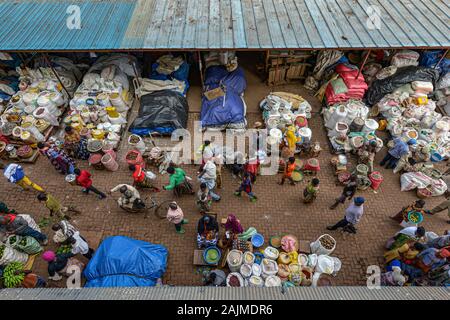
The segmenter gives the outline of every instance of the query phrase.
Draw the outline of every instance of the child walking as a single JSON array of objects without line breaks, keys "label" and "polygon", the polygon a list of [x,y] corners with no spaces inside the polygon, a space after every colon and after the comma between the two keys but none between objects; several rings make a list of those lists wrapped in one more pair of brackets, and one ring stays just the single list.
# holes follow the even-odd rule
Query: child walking
[{"label": "child walking", "polygon": [[257,201],[257,197],[256,196],[252,191],[252,182],[251,177],[249,172],[244,173],[244,177],[239,189],[235,192],[235,195],[241,198],[242,192],[246,192],[250,199],[253,203]]}]

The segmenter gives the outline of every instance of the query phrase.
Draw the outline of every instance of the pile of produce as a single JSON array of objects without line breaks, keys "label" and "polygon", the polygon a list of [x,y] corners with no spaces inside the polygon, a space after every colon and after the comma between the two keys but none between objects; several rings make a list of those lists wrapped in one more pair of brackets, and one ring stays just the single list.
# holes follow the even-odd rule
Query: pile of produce
[{"label": "pile of produce", "polygon": [[329,250],[332,250],[335,246],[336,245],[335,240],[328,235],[326,235],[320,238],[320,243],[321,241],[322,246]]},{"label": "pile of produce", "polygon": [[3,272],[3,282],[5,287],[8,288],[15,288],[19,286],[23,281],[25,276],[23,272],[16,274],[17,271],[23,271],[25,266],[21,263],[13,262],[15,263],[11,263],[6,266]]},{"label": "pile of produce", "polygon": [[3,255],[5,247],[4,245],[0,245],[0,258],[4,256]]},{"label": "pile of produce", "polygon": [[69,245],[63,245],[61,246],[60,246],[56,252],[56,254],[66,254],[71,252],[72,251],[72,247]]}]

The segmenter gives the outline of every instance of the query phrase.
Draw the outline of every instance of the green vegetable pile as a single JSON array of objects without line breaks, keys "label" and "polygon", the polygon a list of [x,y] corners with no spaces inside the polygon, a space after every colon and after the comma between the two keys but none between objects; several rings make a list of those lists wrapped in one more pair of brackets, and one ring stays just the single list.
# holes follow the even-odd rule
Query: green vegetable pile
[{"label": "green vegetable pile", "polygon": [[63,245],[61,246],[60,246],[56,252],[56,254],[63,254],[70,253],[72,251],[72,247],[69,245]]},{"label": "green vegetable pile", "polygon": [[17,276],[16,271],[22,271],[24,270],[24,265],[21,263],[15,262],[7,265],[3,272],[3,281],[6,288],[14,288],[18,286],[23,282],[25,275],[23,272],[20,272]]},{"label": "green vegetable pile", "polygon": [[1,247],[0,245],[0,258],[4,256],[3,255],[5,247],[3,244]]},{"label": "green vegetable pile", "polygon": [[13,245],[15,242],[16,244],[17,238],[16,236],[12,236],[9,238],[9,241],[10,245]]},{"label": "green vegetable pile", "polygon": [[27,240],[25,236],[24,239],[23,237],[19,243],[20,247],[21,245],[22,247],[27,245]]}]

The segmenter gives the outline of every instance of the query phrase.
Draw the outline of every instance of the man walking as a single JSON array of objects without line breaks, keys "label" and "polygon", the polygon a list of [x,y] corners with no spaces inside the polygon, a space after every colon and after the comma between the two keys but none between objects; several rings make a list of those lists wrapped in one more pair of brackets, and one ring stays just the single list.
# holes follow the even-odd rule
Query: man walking
[{"label": "man walking", "polygon": [[347,199],[349,200],[353,199],[354,195],[356,194],[357,188],[357,180],[356,176],[352,176],[349,183],[345,186],[342,193],[340,197],[336,199],[336,202],[329,208],[332,210],[336,209],[339,205],[340,204],[344,204]]},{"label": "man walking", "polygon": [[89,194],[90,190],[91,191],[98,195],[99,199],[103,199],[107,197],[106,196],[103,192],[100,191],[92,185],[93,183],[91,178],[91,174],[87,171],[76,168],[74,171],[75,175],[77,176],[76,179],[77,184],[83,187],[83,191],[85,194]]},{"label": "man walking", "polygon": [[203,167],[203,171],[199,174],[198,178],[200,182],[201,183],[205,183],[209,189],[209,193],[213,201],[220,201],[221,197],[213,191],[215,190],[216,184],[217,172],[217,168],[213,160],[214,159],[211,159],[207,160]]},{"label": "man walking", "polygon": [[338,223],[333,226],[326,227],[328,230],[333,231],[339,228],[343,228],[343,230],[347,232],[356,234],[357,229],[355,227],[360,221],[363,215],[364,211],[364,207],[365,199],[361,197],[359,197],[354,200],[354,203],[350,205],[346,211],[346,214],[343,220],[339,221]]},{"label": "man walking", "polygon": [[22,167],[23,166],[13,163],[11,164],[10,164],[4,168],[0,164],[0,168],[5,170],[4,171],[4,175],[7,180],[11,183],[13,183],[21,187],[23,191],[28,191],[30,187],[39,192],[44,192],[44,189],[40,186],[36,184],[28,178],[25,173]]},{"label": "man walking", "polygon": [[66,216],[68,212],[72,212],[75,214],[80,214],[81,212],[74,207],[70,206],[66,207],[61,204],[57,199],[50,194],[43,193],[39,193],[37,197],[37,199],[41,202],[45,202],[45,204],[46,208],[50,211],[50,215],[52,218],[55,214],[59,217],[63,219],[70,219],[70,216]]}]

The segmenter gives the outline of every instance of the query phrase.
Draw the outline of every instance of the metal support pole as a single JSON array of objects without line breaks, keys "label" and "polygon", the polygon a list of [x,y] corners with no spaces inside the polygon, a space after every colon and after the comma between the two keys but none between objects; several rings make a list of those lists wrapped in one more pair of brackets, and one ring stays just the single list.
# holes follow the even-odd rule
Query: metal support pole
[{"label": "metal support pole", "polygon": [[371,54],[372,50],[373,49],[369,49],[369,50],[366,56],[365,57],[360,69],[359,70],[356,78],[354,79],[358,79],[362,72],[362,71],[364,68]]}]

